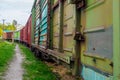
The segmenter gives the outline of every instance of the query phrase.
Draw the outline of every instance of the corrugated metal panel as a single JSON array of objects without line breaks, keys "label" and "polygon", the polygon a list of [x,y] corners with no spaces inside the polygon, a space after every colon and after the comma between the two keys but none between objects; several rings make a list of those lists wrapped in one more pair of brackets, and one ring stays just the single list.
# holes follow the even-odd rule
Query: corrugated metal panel
[{"label": "corrugated metal panel", "polygon": [[41,15],[40,28],[40,40],[39,38],[40,42],[39,40],[40,46],[45,48],[47,45],[47,31],[48,23],[47,25],[48,18],[47,14],[48,15],[47,11],[48,13],[48,4],[47,3],[45,4],[44,5],[41,10],[43,11],[41,11]]},{"label": "corrugated metal panel", "polygon": [[27,34],[26,31],[27,33],[26,28],[24,25],[23,32],[23,42],[26,42],[26,36]]},{"label": "corrugated metal panel", "polygon": [[87,67],[83,66],[82,73],[82,77],[83,75],[84,80],[113,80],[113,78],[110,74],[109,77],[99,73]]},{"label": "corrugated metal panel", "polygon": [[35,30],[34,35],[34,40],[36,45],[40,44],[38,43],[39,41],[38,42],[39,38],[39,30],[40,24],[39,26],[40,22],[40,3],[36,3],[35,10],[36,15],[35,16],[35,26],[34,30],[35,28],[34,32]]},{"label": "corrugated metal panel", "polygon": [[25,31],[24,33],[25,37],[24,43],[25,41],[27,44],[28,38],[28,25],[26,25],[25,28],[24,32]]},{"label": "corrugated metal panel", "polygon": [[32,24],[31,23],[32,19],[31,14],[30,16],[27,23],[28,29],[28,40],[27,42],[30,46],[31,44],[31,26]]},{"label": "corrugated metal panel", "polygon": [[25,27],[23,27],[20,31],[20,40],[24,42],[25,42],[25,33],[26,35],[25,31]]},{"label": "corrugated metal panel", "polygon": [[23,29],[21,29],[20,32],[20,41],[23,41]]}]

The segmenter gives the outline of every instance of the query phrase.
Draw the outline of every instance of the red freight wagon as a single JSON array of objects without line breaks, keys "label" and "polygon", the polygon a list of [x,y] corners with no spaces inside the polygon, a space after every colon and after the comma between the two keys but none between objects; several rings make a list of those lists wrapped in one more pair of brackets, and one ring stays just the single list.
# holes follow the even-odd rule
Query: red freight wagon
[{"label": "red freight wagon", "polygon": [[27,35],[28,37],[28,28],[27,24],[26,24],[23,31],[24,31],[23,34],[24,32],[23,36],[24,36],[23,40],[26,45],[28,39]]},{"label": "red freight wagon", "polygon": [[24,29],[23,27],[20,31],[20,41],[23,42],[23,29]]},{"label": "red freight wagon", "polygon": [[13,32],[11,31],[7,32],[9,31],[4,31],[3,34],[3,39],[10,40],[12,40]]},{"label": "red freight wagon", "polygon": [[26,30],[24,25],[23,32],[23,41],[25,44],[25,39],[26,35],[25,37],[26,33]]},{"label": "red freight wagon", "polygon": [[32,22],[31,14],[27,22],[27,29],[28,29],[27,33],[28,31],[27,36],[27,42],[28,46],[31,46],[31,20]]}]

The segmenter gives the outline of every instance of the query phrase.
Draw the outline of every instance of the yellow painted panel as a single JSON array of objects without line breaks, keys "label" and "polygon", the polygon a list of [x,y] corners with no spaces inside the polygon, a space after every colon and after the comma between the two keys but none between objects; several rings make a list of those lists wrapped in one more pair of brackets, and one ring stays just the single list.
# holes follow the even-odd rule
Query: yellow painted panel
[{"label": "yellow painted panel", "polygon": [[59,40],[59,32],[58,25],[56,25],[55,27],[54,25],[53,36],[53,42],[54,46],[58,48]]},{"label": "yellow painted panel", "polygon": [[74,19],[72,18],[64,22],[64,25],[67,25],[66,32],[65,33],[71,32],[74,33],[75,29]]},{"label": "yellow painted panel", "polygon": [[59,23],[59,9],[57,9],[59,8],[55,9],[53,17],[53,25],[55,25]]},{"label": "yellow painted panel", "polygon": [[[82,63],[96,68],[104,72],[106,72],[112,74],[113,70],[112,66],[110,66],[111,62],[110,60],[102,58],[98,58],[93,55],[94,56],[85,55],[86,46],[85,48],[86,43],[82,43],[81,46],[82,46],[81,55],[82,56],[81,59]],[[96,59],[96,63],[92,60]]]},{"label": "yellow painted panel", "polygon": [[[73,17],[74,11],[73,13],[74,9],[73,11],[74,7],[73,9],[73,4],[67,4],[69,5],[64,5],[64,21],[65,21],[70,18]],[[67,1],[64,2],[67,3]]]},{"label": "yellow painted panel", "polygon": [[54,0],[54,4],[57,4],[55,3],[59,0]]},{"label": "yellow painted panel", "polygon": [[74,50],[74,39],[73,38],[75,29],[74,16],[74,8],[73,4],[68,4],[66,0],[65,2],[64,5],[64,12],[63,10],[64,14],[64,18],[63,21],[64,19],[63,24],[64,24],[63,29],[63,45],[64,53],[67,55],[72,55]]},{"label": "yellow painted panel", "polygon": [[104,0],[106,1],[103,0],[103,3],[96,5],[94,5],[98,3],[96,2],[95,4],[91,4],[96,6],[92,8],[85,11],[86,17],[86,26],[85,24],[86,28],[89,28],[103,25],[106,26],[110,26],[112,23],[112,15],[111,17],[112,13],[112,0]]},{"label": "yellow painted panel", "polygon": [[53,47],[56,48],[58,48],[59,44],[58,46],[59,41],[59,37],[54,37]]},{"label": "yellow painted panel", "polygon": [[[98,3],[96,2],[93,4],[89,3],[92,4],[87,8],[84,10],[82,10],[81,19],[81,24],[83,27],[83,31],[85,27],[86,28],[91,28],[99,26],[103,26],[102,25],[106,27],[109,27],[113,24],[112,19],[113,21],[112,16],[112,0],[95,0],[98,1],[104,1],[97,5],[94,5]],[[85,64],[95,67],[100,70],[110,73],[114,72],[113,71],[113,69],[111,65],[110,67],[111,61],[111,60],[106,59],[102,59],[96,58],[93,54],[92,56],[86,55],[84,55],[86,50],[86,46],[87,46],[86,42],[83,42],[81,46],[82,50],[81,51],[82,55],[81,53],[82,58],[81,56],[82,60],[82,63]],[[96,63],[92,60],[96,59]],[[93,0],[88,0],[88,2],[91,1]],[[89,8],[90,6],[94,6],[90,8]],[[86,40],[84,41],[87,41],[87,37]]]},{"label": "yellow painted panel", "polygon": [[86,56],[84,58],[85,63],[84,61],[84,65],[85,64],[92,66],[99,69],[104,72],[107,72],[112,74],[113,70],[112,66],[110,66],[111,63],[112,62],[106,59],[101,60],[103,59],[96,59],[96,64],[93,60],[94,58]]},{"label": "yellow painted panel", "polygon": [[[59,8],[55,9],[53,16],[53,46],[54,48],[58,48],[59,46]],[[56,0],[56,1],[57,1],[58,0]]]}]

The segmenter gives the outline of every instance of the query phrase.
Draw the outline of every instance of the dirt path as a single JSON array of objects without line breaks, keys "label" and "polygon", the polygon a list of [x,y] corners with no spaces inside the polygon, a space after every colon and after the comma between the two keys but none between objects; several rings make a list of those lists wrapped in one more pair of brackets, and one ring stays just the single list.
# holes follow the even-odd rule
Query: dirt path
[{"label": "dirt path", "polygon": [[23,72],[22,63],[23,59],[23,55],[22,57],[20,49],[18,45],[16,45],[14,58],[13,59],[9,65],[7,72],[6,72],[4,77],[2,78],[5,80],[22,80]]},{"label": "dirt path", "polygon": [[60,80],[76,80],[76,79],[73,75],[72,77],[72,73],[66,68],[62,65],[57,65],[59,64],[48,62],[44,62],[53,69],[50,69],[55,73],[59,75],[58,78],[59,76]]}]

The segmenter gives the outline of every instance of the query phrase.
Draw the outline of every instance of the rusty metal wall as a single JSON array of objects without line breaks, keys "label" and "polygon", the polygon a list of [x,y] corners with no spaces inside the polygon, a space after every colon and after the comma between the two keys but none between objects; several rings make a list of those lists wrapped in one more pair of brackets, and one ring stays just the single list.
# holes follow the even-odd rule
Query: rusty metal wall
[{"label": "rusty metal wall", "polygon": [[26,26],[28,30],[27,31],[27,44],[31,45],[31,24],[32,26],[31,22],[32,18],[31,20],[31,15],[30,15],[27,22]]},{"label": "rusty metal wall", "polygon": [[24,41],[24,26],[20,31],[20,41]]},{"label": "rusty metal wall", "polygon": [[13,37],[13,32],[11,31],[9,32],[3,32],[3,36],[2,34],[3,39],[12,39]]}]

